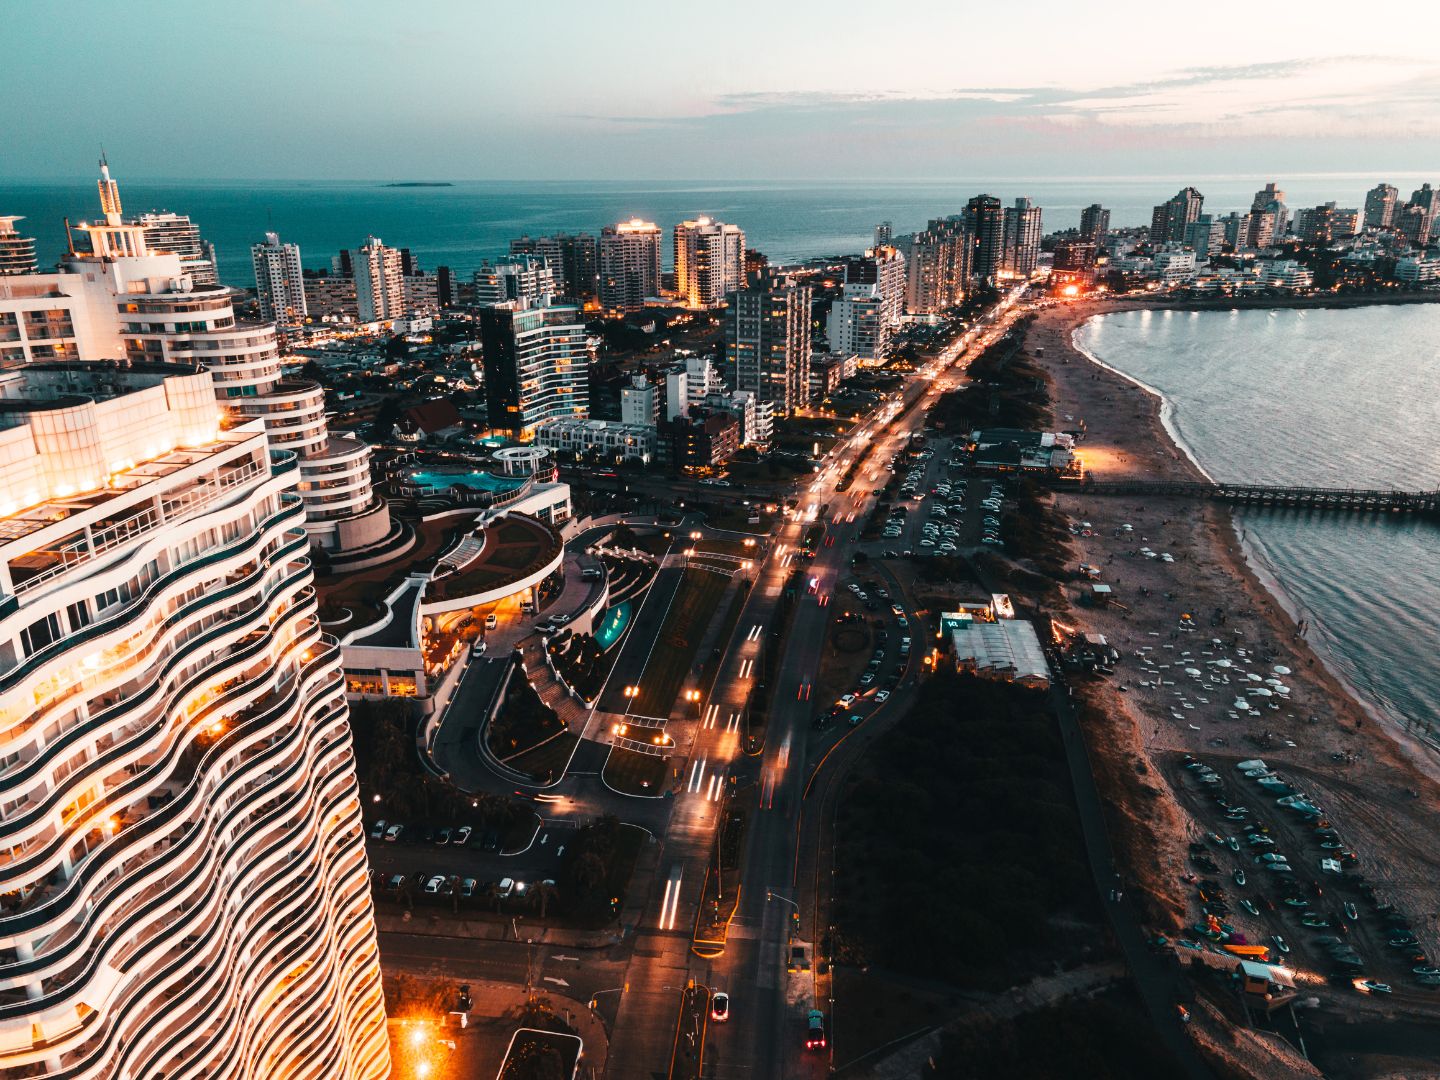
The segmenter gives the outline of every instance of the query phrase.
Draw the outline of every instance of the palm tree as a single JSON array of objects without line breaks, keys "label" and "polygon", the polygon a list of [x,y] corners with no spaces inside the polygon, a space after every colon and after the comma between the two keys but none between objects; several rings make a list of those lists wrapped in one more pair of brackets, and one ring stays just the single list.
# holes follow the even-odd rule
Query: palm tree
[{"label": "palm tree", "polygon": [[549,903],[558,895],[558,888],[548,881],[541,881],[532,886],[530,894],[530,904],[539,908],[539,917],[543,920],[546,916]]}]

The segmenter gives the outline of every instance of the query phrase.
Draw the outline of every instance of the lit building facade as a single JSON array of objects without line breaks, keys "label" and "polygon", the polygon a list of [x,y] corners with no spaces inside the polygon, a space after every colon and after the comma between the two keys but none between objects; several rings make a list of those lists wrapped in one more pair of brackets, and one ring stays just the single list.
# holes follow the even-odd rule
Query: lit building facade
[{"label": "lit building facade", "polygon": [[1097,252],[1105,249],[1110,223],[1110,211],[1097,203],[1089,205],[1082,210],[1079,231],[1079,241],[1093,244]]},{"label": "lit building facade", "polygon": [[809,397],[809,366],[811,351],[811,287],[781,275],[764,274],[731,295],[728,308],[724,313],[725,364],[735,390],[746,392],[769,404],[773,412],[787,415],[804,407]]},{"label": "lit building facade", "polygon": [[527,236],[510,241],[510,255],[532,255],[544,259],[549,266],[553,276],[556,295],[582,304],[596,299],[598,294],[599,252],[596,237],[588,234],[557,234],[532,238]]},{"label": "lit building facade", "polygon": [[1185,243],[1186,227],[1199,218],[1203,204],[1203,195],[1194,187],[1187,187],[1165,202],[1154,207],[1149,237],[1151,246],[1157,249],[1168,243]]},{"label": "lit building facade", "polygon": [[485,264],[474,273],[475,301],[478,306],[492,306],[509,301],[522,301],[528,306],[542,306],[549,303],[557,288],[551,264],[543,257],[521,255],[493,265]]},{"label": "lit building facade", "polygon": [[973,276],[982,280],[994,280],[1004,265],[1004,214],[999,198],[987,195],[980,195],[970,199],[967,203],[965,214],[973,247],[971,270]]},{"label": "lit building facade", "polygon": [[688,308],[701,309],[716,307],[723,303],[727,295],[740,287],[743,281],[745,241],[744,232],[737,226],[702,217],[678,223],[674,229],[675,288],[681,303]]},{"label": "lit building facade", "polygon": [[1028,277],[1034,274],[1039,260],[1042,231],[1042,209],[1027,198],[1016,198],[1013,206],[1005,207],[1003,223],[1004,235],[1004,269],[1009,273],[1018,277]]},{"label": "lit building facade", "polygon": [[355,285],[357,305],[360,321],[368,323],[393,319],[406,313],[402,250],[387,247],[377,238],[372,236],[351,254],[351,266]]},{"label": "lit building facade", "polygon": [[209,372],[192,364],[139,363],[39,363],[0,377],[0,802],[0,890],[9,898],[0,913],[0,1074],[118,1080],[134,1077],[330,1077],[379,1080],[389,1074],[385,1013],[338,646],[320,631],[294,453],[272,449],[258,421],[223,430]]},{"label": "lit building facade", "polygon": [[641,310],[648,299],[659,295],[661,279],[661,229],[654,223],[636,219],[603,228],[599,244],[599,302],[606,311],[632,312]]},{"label": "lit building facade", "polygon": [[150,251],[158,253],[170,253],[179,256],[183,273],[191,277],[195,284],[213,286],[218,284],[215,248],[203,239],[198,226],[188,216],[167,211],[141,213],[135,221],[144,229],[146,243]]},{"label": "lit building facade", "polygon": [[589,417],[588,367],[590,358],[585,328],[578,308],[572,306],[524,307],[518,302],[509,302],[481,310],[481,336],[489,422],[491,429],[510,432],[515,438],[532,439],[537,427],[549,420]]}]

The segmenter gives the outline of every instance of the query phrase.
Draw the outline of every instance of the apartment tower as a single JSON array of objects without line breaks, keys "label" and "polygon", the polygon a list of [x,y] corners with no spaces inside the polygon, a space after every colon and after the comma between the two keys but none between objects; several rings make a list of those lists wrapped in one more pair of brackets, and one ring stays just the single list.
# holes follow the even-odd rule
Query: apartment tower
[{"label": "apartment tower", "polygon": [[628,221],[602,228],[599,246],[599,298],[601,306],[607,311],[628,313],[641,310],[648,298],[659,296],[661,285],[661,230],[655,223],[634,218]]},{"label": "apartment tower", "polygon": [[0,376],[7,423],[0,433],[0,768],[0,892],[8,898],[0,910],[0,1074],[95,1080],[308,1077],[380,1080],[390,1073],[386,1021],[338,644],[320,631],[295,453],[271,447],[261,421],[223,426],[209,371],[195,364],[135,361],[40,362]]},{"label": "apartment tower", "polygon": [[260,313],[263,320],[276,323],[282,330],[303,326],[307,316],[307,309],[299,246],[293,243],[281,243],[277,233],[267,232],[263,243],[252,245],[252,256]]},{"label": "apartment tower", "polygon": [[389,320],[403,316],[406,311],[402,250],[387,247],[378,238],[370,236],[363,245],[350,254],[360,321],[366,323]]},{"label": "apartment tower", "polygon": [[701,217],[678,223],[674,229],[675,288],[681,303],[687,308],[704,309],[719,306],[728,294],[739,288],[743,282],[745,241],[744,232],[737,226]]}]

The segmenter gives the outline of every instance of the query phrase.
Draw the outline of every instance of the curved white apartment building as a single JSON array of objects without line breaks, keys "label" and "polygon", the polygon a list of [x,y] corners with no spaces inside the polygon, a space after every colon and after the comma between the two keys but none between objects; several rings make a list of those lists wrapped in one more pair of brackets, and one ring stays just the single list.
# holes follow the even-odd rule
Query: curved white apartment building
[{"label": "curved white apartment building", "polygon": [[[41,326],[68,333],[55,339],[28,338],[6,350],[22,361],[61,356],[90,360],[119,358],[201,365],[213,372],[216,397],[240,414],[262,419],[274,447],[290,450],[308,465],[298,487],[307,507],[306,528],[312,544],[328,551],[352,553],[383,545],[396,534],[387,507],[370,484],[368,446],[352,438],[329,435],[323,387],[313,381],[284,378],[275,324],[236,319],[233,290],[216,284],[198,284],[186,271],[181,254],[153,249],[144,225],[123,219],[118,186],[103,164],[99,188],[104,220],[76,225],[76,231],[89,240],[90,250],[66,255],[63,273],[9,278],[0,289],[0,328],[11,306],[17,316],[47,313]],[[343,485],[329,482],[336,471],[344,474]],[[363,449],[363,461],[357,462],[356,447]]]},{"label": "curved white apartment building", "polygon": [[294,1078],[380,1080],[390,1072],[385,1019],[338,646],[319,631],[295,452],[271,449],[258,421],[221,431],[210,373],[194,366],[132,361],[117,363],[37,363],[0,377],[0,1075],[51,1078]]}]

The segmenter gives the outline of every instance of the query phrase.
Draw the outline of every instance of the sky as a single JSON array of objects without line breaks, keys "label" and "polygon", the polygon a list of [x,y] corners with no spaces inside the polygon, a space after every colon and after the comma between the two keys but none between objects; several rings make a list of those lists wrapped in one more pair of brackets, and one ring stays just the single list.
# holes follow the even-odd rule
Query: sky
[{"label": "sky", "polygon": [[1203,4],[1030,0],[1024,3],[727,0],[723,3],[455,0],[253,0],[228,4],[163,0],[10,0],[5,4],[6,62],[0,69],[0,179],[87,178],[102,144],[133,178],[247,179],[594,180],[939,179],[955,176],[1131,176],[1227,172],[1415,171],[1440,165],[1440,5],[1321,2],[1278,6],[1220,0]]}]

